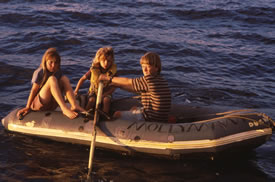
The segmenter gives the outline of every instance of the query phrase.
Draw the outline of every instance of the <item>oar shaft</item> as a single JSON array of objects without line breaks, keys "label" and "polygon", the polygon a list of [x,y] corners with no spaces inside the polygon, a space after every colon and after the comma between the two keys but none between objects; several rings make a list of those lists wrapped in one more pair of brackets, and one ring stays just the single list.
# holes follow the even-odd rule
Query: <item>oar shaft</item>
[{"label": "oar shaft", "polygon": [[92,163],[94,155],[94,150],[96,135],[96,129],[95,129],[92,134],[94,137],[92,137],[90,149],[89,159],[88,168],[88,178],[90,177],[92,169]]},{"label": "oar shaft", "polygon": [[101,82],[99,82],[97,97],[96,103],[96,107],[95,111],[93,124],[92,129],[92,136],[91,140],[90,151],[88,167],[88,174],[87,178],[89,179],[91,174],[92,169],[92,165],[94,153],[95,144],[96,140],[96,124],[99,118],[99,115],[98,110],[101,104],[103,91],[103,83]]}]

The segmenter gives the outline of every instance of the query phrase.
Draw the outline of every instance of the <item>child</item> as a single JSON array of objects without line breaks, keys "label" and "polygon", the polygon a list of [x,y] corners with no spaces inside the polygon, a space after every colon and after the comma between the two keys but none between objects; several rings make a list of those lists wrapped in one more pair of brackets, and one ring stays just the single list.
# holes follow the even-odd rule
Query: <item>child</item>
[{"label": "child", "polygon": [[[18,117],[26,115],[31,110],[38,111],[51,110],[55,110],[59,105],[64,115],[71,119],[75,118],[79,114],[77,114],[76,110],[83,112],[85,110],[79,106],[76,102],[72,88],[69,80],[66,76],[62,74],[61,67],[60,69],[61,60],[60,56],[55,48],[49,48],[43,55],[40,67],[34,71],[32,82],[32,87],[28,99],[26,107],[18,111],[17,115]],[[64,92],[68,100],[71,105],[71,108],[68,108],[63,97],[62,92]]]},{"label": "child", "polygon": [[113,118],[121,118],[131,120],[145,121],[151,121],[168,122],[168,115],[170,111],[171,105],[171,93],[167,81],[160,75],[161,69],[161,62],[160,58],[157,53],[149,52],[140,58],[140,62],[144,76],[137,78],[115,77],[105,76],[107,75],[101,75],[99,79],[101,80],[110,81],[112,85],[133,92],[141,94],[141,102],[143,107],[139,108],[135,107],[130,110],[132,111],[118,111],[114,113]]},{"label": "child", "polygon": [[[85,108],[87,110],[94,108],[95,104],[99,81],[98,79],[100,75],[101,74],[108,75],[106,76],[112,77],[116,74],[117,70],[117,66],[114,62],[114,55],[113,48],[111,47],[103,47],[98,50],[93,60],[92,65],[89,71],[80,78],[74,92],[76,96],[78,93],[79,89],[85,80],[90,80],[90,86],[88,94],[88,102]],[[104,82],[103,97],[103,110],[108,116],[109,112],[111,103],[112,93],[114,92],[115,88],[116,87],[111,86],[110,87],[108,82]]]}]

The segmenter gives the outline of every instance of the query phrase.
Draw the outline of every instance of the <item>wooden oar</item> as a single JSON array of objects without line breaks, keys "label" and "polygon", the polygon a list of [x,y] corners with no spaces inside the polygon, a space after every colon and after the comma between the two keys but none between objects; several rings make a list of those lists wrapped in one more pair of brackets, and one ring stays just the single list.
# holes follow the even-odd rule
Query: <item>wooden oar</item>
[{"label": "wooden oar", "polygon": [[101,82],[99,82],[97,97],[96,103],[96,107],[95,111],[93,124],[92,129],[92,136],[90,148],[89,162],[88,165],[88,172],[87,179],[90,179],[92,168],[92,164],[93,160],[94,152],[96,137],[96,123],[97,123],[99,118],[99,114],[98,110],[101,104],[102,99],[103,87],[103,83]]}]

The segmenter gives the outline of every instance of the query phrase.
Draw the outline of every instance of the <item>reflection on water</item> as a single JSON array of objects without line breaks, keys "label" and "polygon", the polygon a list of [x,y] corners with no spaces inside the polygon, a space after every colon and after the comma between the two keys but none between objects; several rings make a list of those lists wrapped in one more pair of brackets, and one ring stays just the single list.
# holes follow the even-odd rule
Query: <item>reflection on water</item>
[{"label": "reflection on water", "polygon": [[[258,155],[254,152],[252,152],[241,155],[236,155],[231,158],[214,158],[214,160],[207,158],[190,158],[179,160],[175,160],[161,159],[149,157],[131,157],[115,153],[97,149],[95,152],[95,158],[93,162],[93,179],[99,181],[164,181],[216,181],[242,181],[251,180],[251,174],[253,174],[253,181],[268,181],[268,176],[260,169],[271,162],[268,152],[262,152],[267,158],[262,161],[257,160],[263,157]],[[6,132],[2,131],[1,135],[6,140],[0,143],[1,147],[7,149],[0,154],[1,163],[0,167],[4,172],[0,174],[0,179],[8,180],[11,175],[19,179],[43,181],[85,181],[88,170],[87,168],[89,155],[89,147],[77,145],[60,143]]]}]

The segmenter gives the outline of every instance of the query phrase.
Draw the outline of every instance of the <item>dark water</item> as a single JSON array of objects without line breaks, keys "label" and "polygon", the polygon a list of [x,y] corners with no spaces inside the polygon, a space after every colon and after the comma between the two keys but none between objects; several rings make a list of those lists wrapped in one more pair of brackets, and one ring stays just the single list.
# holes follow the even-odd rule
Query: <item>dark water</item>
[{"label": "dark water", "polygon": [[[0,118],[4,117],[14,108],[25,105],[31,87],[30,82],[33,70],[39,66],[42,55],[47,48],[56,47],[62,56],[62,67],[74,87],[82,75],[88,70],[91,63],[91,58],[100,47],[110,45],[115,49],[115,59],[122,76],[132,77],[142,75],[138,59],[147,51],[158,52],[162,60],[163,69],[162,73],[169,81],[174,97],[174,102],[186,103],[208,106],[225,106],[231,108],[252,108],[262,111],[275,118],[275,2],[271,0],[254,1],[248,0],[230,0],[218,1],[191,0],[181,1],[174,0],[160,1],[149,1],[145,0],[133,1],[120,0],[112,1],[80,1],[70,0],[66,1],[10,0],[0,0]],[[275,181],[275,136],[270,141],[250,153],[238,158],[234,155],[221,161],[197,160],[170,161],[148,158],[136,158],[118,155],[104,151],[96,150],[93,168],[94,181],[183,181],[190,182],[213,181]],[[46,181],[83,181],[87,172],[89,153],[89,147],[52,142],[7,132],[0,124],[0,181]],[[129,96],[127,92],[116,90],[115,97]],[[87,90],[88,84],[82,91]]]}]

